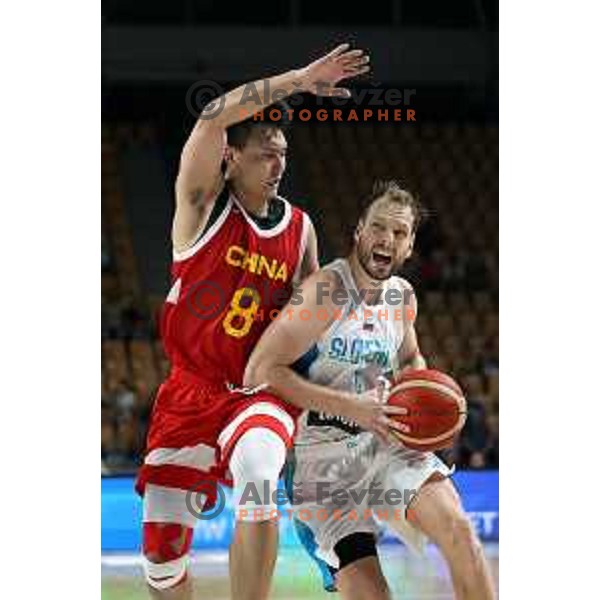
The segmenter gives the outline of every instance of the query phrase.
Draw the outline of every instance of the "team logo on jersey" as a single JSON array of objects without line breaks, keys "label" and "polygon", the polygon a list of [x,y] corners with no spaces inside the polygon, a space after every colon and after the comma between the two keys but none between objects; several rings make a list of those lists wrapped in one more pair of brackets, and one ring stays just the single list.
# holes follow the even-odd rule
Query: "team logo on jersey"
[{"label": "team logo on jersey", "polygon": [[375,364],[383,368],[390,367],[390,347],[386,340],[378,338],[368,338],[340,336],[336,336],[331,339],[329,350],[329,357],[337,361],[359,365]]},{"label": "team logo on jersey", "polygon": [[288,268],[285,262],[280,262],[276,259],[272,259],[255,252],[250,252],[239,246],[233,245],[228,248],[225,257],[225,261],[230,265],[250,272],[257,275],[263,275],[274,281],[280,280],[284,282],[288,281]]}]

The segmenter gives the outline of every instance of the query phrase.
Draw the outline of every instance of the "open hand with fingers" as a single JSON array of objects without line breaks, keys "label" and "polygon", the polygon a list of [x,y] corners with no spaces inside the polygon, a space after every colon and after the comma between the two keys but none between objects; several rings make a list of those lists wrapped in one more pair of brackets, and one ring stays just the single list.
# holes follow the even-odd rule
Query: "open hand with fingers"
[{"label": "open hand with fingers", "polygon": [[396,430],[402,433],[410,433],[410,427],[400,422],[395,417],[408,414],[406,408],[402,407],[389,405],[382,401],[381,391],[377,389],[373,389],[355,397],[351,404],[350,412],[348,416],[362,428],[374,433],[388,443],[397,445],[397,439],[391,431]]},{"label": "open hand with fingers", "polygon": [[370,70],[369,64],[369,56],[362,50],[358,49],[350,50],[350,45],[345,43],[338,46],[331,52],[311,63],[298,72],[301,82],[302,89],[319,96],[327,96],[350,97],[350,91],[346,88],[336,86],[341,80],[357,76],[366,73]]}]

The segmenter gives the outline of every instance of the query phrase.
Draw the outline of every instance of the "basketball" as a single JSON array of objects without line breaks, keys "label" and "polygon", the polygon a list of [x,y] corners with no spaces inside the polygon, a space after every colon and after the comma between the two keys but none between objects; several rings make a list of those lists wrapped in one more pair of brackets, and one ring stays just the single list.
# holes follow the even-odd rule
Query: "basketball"
[{"label": "basketball", "polygon": [[434,451],[452,446],[465,423],[467,411],[465,398],[458,384],[448,375],[432,369],[411,370],[400,378],[391,389],[388,404],[407,408],[408,414],[397,418],[410,427],[410,433],[403,433],[396,430],[392,432],[403,445],[412,449],[423,451]]}]

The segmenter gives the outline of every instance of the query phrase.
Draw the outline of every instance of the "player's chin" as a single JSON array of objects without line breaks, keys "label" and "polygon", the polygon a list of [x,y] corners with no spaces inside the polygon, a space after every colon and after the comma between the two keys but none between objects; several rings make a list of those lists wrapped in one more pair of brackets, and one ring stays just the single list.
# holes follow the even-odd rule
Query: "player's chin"
[{"label": "player's chin", "polygon": [[263,182],[262,185],[263,190],[268,197],[276,196],[278,191],[279,183],[279,182],[273,183],[275,182]]},{"label": "player's chin", "polygon": [[391,264],[383,264],[371,259],[368,271],[371,277],[377,280],[383,280],[388,279],[392,275],[393,265]]}]

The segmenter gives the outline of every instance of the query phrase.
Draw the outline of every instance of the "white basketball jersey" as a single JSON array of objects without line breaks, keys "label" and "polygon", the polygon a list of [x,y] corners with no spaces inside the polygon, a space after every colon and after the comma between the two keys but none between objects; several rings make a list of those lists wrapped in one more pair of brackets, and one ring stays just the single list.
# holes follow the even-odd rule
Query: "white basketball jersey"
[{"label": "white basketball jersey", "polygon": [[[403,341],[406,323],[405,296],[411,287],[405,280],[394,276],[385,282],[379,300],[379,304],[369,305],[360,301],[360,291],[354,282],[347,259],[338,259],[323,268],[337,272],[350,300],[340,307],[341,318],[336,318],[314,347],[295,364],[298,372],[313,382],[331,388],[359,394],[376,387],[378,376],[390,376],[397,371],[397,354]],[[342,418],[306,410],[300,418],[296,438],[296,446],[302,446],[351,438],[362,431],[357,425]]]}]

